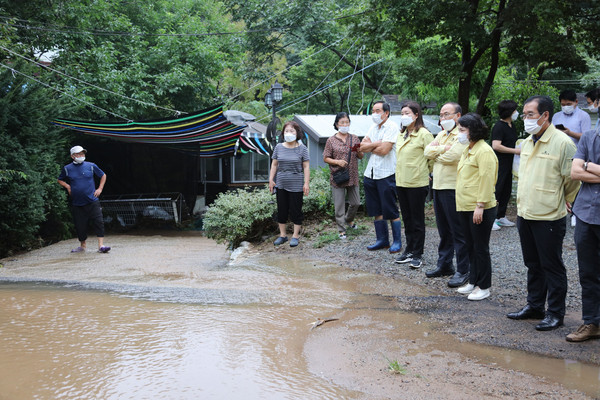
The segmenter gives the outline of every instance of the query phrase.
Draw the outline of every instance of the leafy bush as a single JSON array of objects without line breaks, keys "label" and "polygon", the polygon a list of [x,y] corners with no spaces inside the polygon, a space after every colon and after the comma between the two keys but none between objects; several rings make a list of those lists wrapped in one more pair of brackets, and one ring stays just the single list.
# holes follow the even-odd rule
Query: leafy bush
[{"label": "leafy bush", "polygon": [[[10,70],[0,74],[0,147],[0,210],[0,257],[41,245],[47,240],[58,240],[69,236],[71,221],[64,192],[55,181],[61,169],[58,160],[65,160],[67,144],[65,136],[56,128],[49,126],[48,121],[61,113],[64,109],[59,99],[53,98],[54,93],[17,75],[13,76]],[[18,64],[15,69],[27,71],[27,66]],[[40,72],[31,69],[30,74]]]},{"label": "leafy bush", "polygon": [[328,166],[323,168],[315,169],[311,169],[310,188],[309,195],[304,198],[303,205],[303,210],[305,218],[315,216],[322,217],[326,215],[332,218],[335,214],[331,196],[331,188],[329,178],[330,174]]},{"label": "leafy bush", "polygon": [[[521,113],[522,107],[526,99],[534,95],[548,95],[555,103],[555,109],[559,109],[558,100],[558,90],[550,85],[546,82],[541,82],[535,69],[531,69],[528,73],[526,79],[522,80],[517,77],[515,71],[504,68],[499,68],[496,79],[486,103],[494,116],[493,122],[489,125],[492,127],[496,120],[497,116],[497,106],[500,101],[505,100],[514,100],[518,105],[517,110]],[[527,135],[523,130],[523,123],[521,118],[514,122],[518,132],[520,132],[519,137],[526,137]]]},{"label": "leafy bush", "polygon": [[275,225],[273,215],[276,210],[276,203],[275,196],[270,194],[268,188],[259,188],[255,189],[245,188],[220,194],[211,206],[209,206],[204,216],[203,224],[207,236],[220,242],[227,241],[234,248],[238,246],[241,241],[260,238],[264,231],[274,229]]}]

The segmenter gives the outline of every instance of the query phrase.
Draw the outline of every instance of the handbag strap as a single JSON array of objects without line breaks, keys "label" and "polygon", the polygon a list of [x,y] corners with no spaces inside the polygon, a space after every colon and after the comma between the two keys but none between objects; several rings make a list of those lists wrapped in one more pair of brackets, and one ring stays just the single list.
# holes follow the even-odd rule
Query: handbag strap
[{"label": "handbag strap", "polygon": [[350,135],[349,134],[350,138],[350,143],[348,155],[348,159],[347,161],[349,167],[351,157],[352,149],[352,136]]}]

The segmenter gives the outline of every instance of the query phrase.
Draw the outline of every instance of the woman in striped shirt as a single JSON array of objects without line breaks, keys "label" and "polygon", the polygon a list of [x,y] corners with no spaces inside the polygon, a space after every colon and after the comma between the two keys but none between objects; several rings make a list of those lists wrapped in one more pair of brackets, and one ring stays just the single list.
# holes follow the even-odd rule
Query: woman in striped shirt
[{"label": "woman in striped shirt", "polygon": [[290,247],[298,246],[300,232],[303,220],[302,206],[303,202],[303,196],[309,194],[309,181],[310,177],[308,148],[300,142],[303,135],[301,128],[296,122],[290,121],[285,124],[282,130],[284,141],[276,146],[273,152],[269,183],[269,188],[272,193],[276,192],[277,202],[277,219],[281,235],[275,240],[274,245],[281,245],[287,241],[286,226],[288,215],[294,226]]}]

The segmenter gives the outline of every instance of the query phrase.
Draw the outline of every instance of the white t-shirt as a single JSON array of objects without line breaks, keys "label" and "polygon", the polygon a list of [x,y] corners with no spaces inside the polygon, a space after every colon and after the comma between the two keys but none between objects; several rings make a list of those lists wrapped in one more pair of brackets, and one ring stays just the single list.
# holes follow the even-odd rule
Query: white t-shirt
[{"label": "white t-shirt", "polygon": [[382,179],[395,174],[396,164],[396,156],[395,145],[399,131],[399,126],[388,118],[380,129],[377,124],[372,125],[366,136],[374,143],[379,141],[384,142],[389,142],[393,143],[393,147],[387,155],[381,156],[371,153],[367,166],[364,173],[364,176],[372,179]]}]

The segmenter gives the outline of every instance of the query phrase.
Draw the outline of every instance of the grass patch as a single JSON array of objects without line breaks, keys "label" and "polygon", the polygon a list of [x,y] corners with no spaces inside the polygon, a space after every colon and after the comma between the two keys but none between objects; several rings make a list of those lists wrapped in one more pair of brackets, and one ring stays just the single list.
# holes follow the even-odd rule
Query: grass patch
[{"label": "grass patch", "polygon": [[313,247],[316,248],[321,248],[328,244],[332,243],[336,240],[340,240],[338,235],[339,234],[335,232],[333,233],[325,233],[319,234],[314,242]]},{"label": "grass patch", "polygon": [[388,371],[392,373],[397,374],[405,375],[407,372],[406,366],[399,363],[399,361],[386,359],[388,362]]}]

